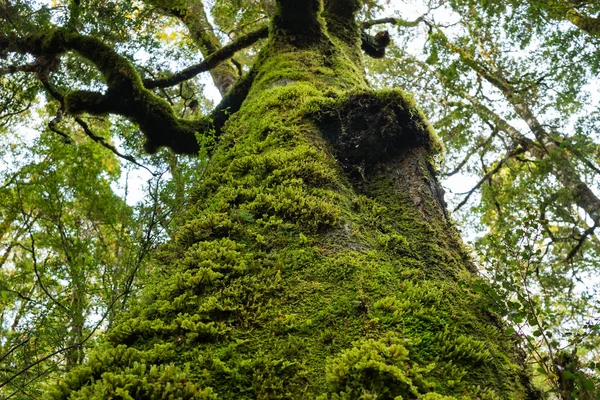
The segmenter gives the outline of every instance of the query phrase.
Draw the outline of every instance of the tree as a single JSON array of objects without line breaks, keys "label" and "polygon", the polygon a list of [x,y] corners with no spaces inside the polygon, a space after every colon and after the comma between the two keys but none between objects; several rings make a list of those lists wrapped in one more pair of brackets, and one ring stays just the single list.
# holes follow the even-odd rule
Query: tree
[{"label": "tree", "polygon": [[[88,137],[96,137],[89,116],[121,115],[136,124],[145,136],[145,150],[155,152],[164,145],[177,153],[209,152],[210,162],[186,204],[185,217],[153,261],[152,276],[140,295],[121,314],[83,364],[46,389],[45,398],[320,398],[483,398],[541,398],[530,382],[525,361],[514,337],[507,334],[499,317],[489,310],[472,285],[476,272],[447,214],[433,159],[442,146],[410,96],[399,90],[372,91],[366,83],[357,16],[362,3],[355,0],[278,0],[268,25],[240,35],[228,45],[209,48],[206,38],[195,38],[206,50],[204,61],[170,76],[145,77],[119,46],[112,30],[97,30],[82,17],[102,7],[71,2],[63,21],[47,20],[30,25],[17,17],[29,12],[27,3],[6,4],[1,15],[15,27],[0,34],[0,51],[11,63],[2,73],[34,73],[33,92],[41,85],[58,110],[48,127],[66,141],[73,137],[62,129],[62,118],[70,117]],[[239,69],[239,78],[223,99],[209,114],[186,117],[185,106],[192,106],[183,83],[200,72],[208,71],[268,34],[249,70]],[[158,5],[158,11],[181,18],[191,31],[208,23],[195,1]],[[363,35],[362,47],[383,52],[385,34],[375,37]],[[66,83],[78,73],[98,79],[83,89]],[[177,86],[185,108],[177,110],[168,100],[170,87]],[[127,17],[122,22],[143,31],[149,26]],[[99,142],[118,154],[116,147],[100,137]]]}]

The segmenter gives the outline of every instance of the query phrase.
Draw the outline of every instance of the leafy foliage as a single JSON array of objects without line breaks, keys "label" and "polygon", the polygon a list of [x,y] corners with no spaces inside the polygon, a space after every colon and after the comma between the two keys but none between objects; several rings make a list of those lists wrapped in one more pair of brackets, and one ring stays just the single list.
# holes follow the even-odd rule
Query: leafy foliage
[{"label": "leafy foliage", "polygon": [[[401,86],[415,93],[419,103],[424,106],[447,149],[445,171],[449,182],[474,182],[450,198],[461,224],[472,232],[474,249],[487,278],[476,288],[493,302],[497,311],[516,324],[515,330],[527,340],[527,351],[540,367],[550,390],[560,394],[560,398],[587,398],[598,371],[585,368],[586,362],[597,363],[599,311],[597,214],[598,210],[598,102],[597,95],[599,42],[596,33],[569,20],[575,11],[597,19],[598,2],[553,1],[489,2],[455,0],[431,4],[421,17],[421,29],[407,29],[405,23],[399,20],[391,56],[380,62],[371,61],[370,66],[381,86]],[[557,372],[565,369],[554,354],[564,351],[581,360],[581,370],[594,376],[567,388]],[[552,340],[539,340],[547,330],[554,336]]]}]

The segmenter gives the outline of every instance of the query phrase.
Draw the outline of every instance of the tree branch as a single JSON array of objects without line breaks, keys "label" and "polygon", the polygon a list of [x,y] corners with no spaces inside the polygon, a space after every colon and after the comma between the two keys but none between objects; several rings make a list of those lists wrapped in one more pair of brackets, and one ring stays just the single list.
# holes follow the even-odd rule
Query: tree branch
[{"label": "tree branch", "polygon": [[[194,0],[145,0],[150,4],[157,6],[162,13],[172,16],[180,20],[187,28],[189,33],[205,59],[221,49],[221,44],[217,36],[215,35],[213,27],[207,17],[205,9],[202,1]],[[210,73],[215,84],[221,95],[225,95],[242,74],[237,74],[231,63],[225,62],[210,69]]]},{"label": "tree branch", "polygon": [[571,249],[565,259],[567,262],[571,260],[578,252],[588,237],[589,236],[594,233],[594,232],[597,227],[596,223],[594,225],[585,230],[578,240],[577,244]]},{"label": "tree branch", "polygon": [[19,348],[20,347],[26,344],[30,341],[30,338],[27,338],[15,345],[4,354],[0,357],[0,362],[1,362],[13,352]]},{"label": "tree branch", "polygon": [[493,139],[497,136],[500,131],[497,127],[493,127],[492,132],[488,138],[474,146],[469,150],[463,160],[459,163],[455,169],[447,173],[443,174],[444,177],[449,177],[454,175],[458,173],[476,152],[481,149],[485,151],[491,143]]},{"label": "tree branch", "polygon": [[125,293],[121,293],[120,295],[115,298],[101,318],[96,324],[87,336],[80,341],[76,343],[66,346],[57,350],[38,359],[20,370],[14,374],[9,378],[3,382],[0,382],[0,388],[1,388],[7,385],[15,379],[32,368],[49,359],[54,356],[74,348],[79,347],[86,343],[94,334],[102,324],[108,315],[110,310],[113,308],[116,303]]},{"label": "tree branch", "polygon": [[463,200],[454,208],[453,212],[455,212],[465,205],[468,200],[474,192],[482,186],[484,182],[490,178],[495,174],[512,158],[527,151],[527,147],[520,146],[515,149],[509,151],[497,164],[493,169],[486,173],[478,183],[468,192]]},{"label": "tree branch", "polygon": [[573,194],[574,202],[586,211],[595,224],[600,226],[600,199],[581,178],[570,158],[559,146],[557,142],[552,136],[558,133],[550,131],[540,122],[527,102],[527,98],[518,94],[503,73],[492,65],[491,70],[477,61],[462,48],[449,41],[442,31],[438,28],[434,36],[439,39],[441,43],[451,51],[459,56],[462,61],[484,79],[500,90],[508,102],[514,109],[516,113],[528,126],[545,154],[535,154],[540,160],[551,153],[557,159],[552,165],[552,173],[563,186]]},{"label": "tree branch", "polygon": [[86,135],[91,139],[107,149],[113,153],[117,156],[130,162],[148,171],[151,175],[155,175],[155,172],[154,172],[144,165],[140,163],[131,155],[121,153],[118,149],[111,144],[106,141],[106,139],[101,136],[96,135],[89,127],[88,124],[79,117],[74,117],[75,121],[80,125]]},{"label": "tree branch", "polygon": [[26,36],[22,38],[11,35],[6,36],[0,35],[0,53],[8,51],[32,54],[36,56],[51,55],[55,57],[71,49],[92,62],[101,73],[108,87],[104,94],[87,91],[76,91],[68,93],[64,96],[64,104],[65,112],[75,115],[85,112],[96,115],[110,113],[119,114],[137,123],[146,137],[145,147],[148,152],[155,152],[160,146],[167,146],[177,153],[195,154],[199,149],[195,134],[207,132],[210,125],[208,119],[191,120],[178,118],[173,109],[167,102],[144,87],[138,74],[129,61],[99,39],[60,30],[51,32]]},{"label": "tree branch", "polygon": [[[177,117],[172,107],[164,100],[145,87],[135,69],[128,60],[98,39],[75,33],[58,30],[53,32],[26,36],[22,38],[11,35],[0,35],[0,54],[7,51],[32,54],[36,56],[49,55],[55,57],[71,49],[92,62],[101,73],[108,87],[105,93],[81,90],[67,93],[63,96],[48,86],[49,92],[58,99],[63,98],[65,113],[77,116],[82,113],[101,115],[111,113],[124,116],[138,125],[146,137],[145,149],[152,154],[162,145],[171,148],[174,152],[184,154],[195,154],[200,150],[195,134],[218,136],[230,114],[238,110],[246,96],[256,73],[250,73],[241,80],[209,115],[193,120]],[[239,46],[255,41],[266,34],[266,27],[245,36],[243,41],[239,41],[226,48],[211,60],[231,54]]]},{"label": "tree branch", "polygon": [[571,9],[566,12],[566,19],[576,26],[580,29],[592,36],[596,37],[600,36],[600,17],[593,17],[589,15],[584,14],[576,9]]},{"label": "tree branch", "polygon": [[32,101],[29,101],[27,105],[23,108],[19,110],[14,111],[3,114],[0,115],[0,120],[5,120],[0,125],[1,126],[7,126],[10,122],[11,118],[15,116],[23,113],[29,109],[33,103]]},{"label": "tree branch", "polygon": [[[50,82],[47,76],[39,76],[39,77],[49,94],[61,103],[61,109],[59,109],[56,117],[48,123],[49,129],[65,138],[65,143],[69,144],[73,143],[72,139],[65,133],[58,129],[57,124],[62,121],[63,117],[62,109],[65,109],[64,101],[64,97]],[[155,174],[148,168],[138,162],[133,156],[124,154],[118,151],[114,146],[109,143],[102,137],[95,134],[89,127],[86,122],[79,117],[75,117],[75,121],[81,126],[85,134],[93,140],[109,150],[117,156],[126,160],[144,169],[145,169],[153,175]]]},{"label": "tree branch", "polygon": [[213,53],[201,62],[193,66],[187,68],[167,78],[152,80],[144,80],[143,83],[145,87],[149,89],[173,86],[179,83],[192,78],[200,73],[209,71],[223,61],[229,59],[238,51],[250,46],[259,40],[267,37],[269,32],[268,27],[263,27],[243,36],[238,39],[219,49]]},{"label": "tree branch", "polygon": [[29,397],[33,399],[35,399],[35,397],[25,392],[24,389],[36,380],[43,376],[56,367],[52,366],[51,366],[38,374],[23,384],[22,384],[21,388],[20,388],[16,390],[11,394],[4,398],[4,400],[8,400],[18,393],[20,392]]},{"label": "tree branch", "polygon": [[[32,256],[34,271],[36,277],[41,289],[51,301],[61,309],[68,315],[70,310],[56,299],[46,288],[43,283],[43,282],[39,273],[37,259],[36,254],[35,241],[34,237],[32,233],[30,233],[31,247],[30,251]],[[44,267],[47,263],[47,258],[44,262]]]},{"label": "tree branch", "polygon": [[425,21],[425,16],[421,16],[413,21],[409,21],[398,18],[391,17],[378,19],[375,19],[362,22],[360,25],[362,29],[368,29],[373,26],[383,24],[391,24],[403,27],[417,27],[420,23]]}]

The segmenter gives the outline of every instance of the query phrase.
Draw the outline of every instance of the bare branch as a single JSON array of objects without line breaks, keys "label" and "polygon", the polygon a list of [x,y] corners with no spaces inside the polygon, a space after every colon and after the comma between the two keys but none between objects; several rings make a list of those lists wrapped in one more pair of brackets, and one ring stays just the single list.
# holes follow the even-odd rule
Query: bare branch
[{"label": "bare branch", "polygon": [[89,127],[87,123],[79,117],[74,117],[75,121],[80,125],[84,132],[89,138],[98,143],[113,153],[117,156],[134,164],[148,171],[153,175],[156,173],[154,172],[144,165],[140,163],[131,155],[123,154],[115,147],[106,141],[106,139],[101,136],[96,135]]},{"label": "bare branch", "polygon": [[2,361],[12,353],[20,347],[26,344],[30,341],[30,338],[27,338],[15,345],[7,352],[0,357],[0,362]]},{"label": "bare branch", "polygon": [[53,132],[64,138],[64,143],[69,144],[73,143],[73,142],[69,135],[61,131],[57,126],[58,123],[62,121],[63,117],[62,109],[59,109],[55,118],[51,120],[48,124],[49,129]]},{"label": "bare branch", "polygon": [[100,319],[93,328],[88,335],[78,342],[59,349],[38,359],[14,374],[9,378],[3,382],[0,382],[0,388],[4,387],[18,377],[32,368],[49,359],[54,356],[74,348],[83,346],[95,333],[103,323],[119,299],[128,294],[130,288],[128,287],[125,291],[118,296],[116,296]]},{"label": "bare branch", "polygon": [[484,142],[478,144],[469,150],[467,154],[454,170],[442,175],[448,177],[452,176],[456,174],[461,170],[471,157],[474,153],[480,149],[484,150],[488,148],[494,137],[496,137],[500,131],[500,130],[496,128],[492,130],[491,136],[487,137]]},{"label": "bare branch", "polygon": [[45,375],[53,369],[56,367],[52,366],[51,366],[38,374],[34,377],[28,381],[23,384],[22,384],[21,388],[18,389],[8,396],[4,398],[4,400],[8,400],[18,393],[21,392],[27,396],[33,399],[35,399],[36,398],[22,390],[25,388],[33,382],[38,379]]},{"label": "bare branch", "polygon": [[267,37],[269,31],[268,27],[264,27],[241,37],[216,51],[201,62],[193,66],[189,67],[170,77],[154,80],[143,80],[144,86],[149,89],[158,88],[162,88],[172,86],[189,79],[203,72],[209,71],[223,61],[229,59],[238,51],[250,46],[259,40]]},{"label": "bare branch", "polygon": [[527,147],[520,146],[508,152],[497,164],[493,169],[486,173],[478,183],[468,192],[466,194],[465,198],[454,208],[453,212],[455,212],[465,205],[468,200],[474,192],[482,186],[484,182],[490,178],[495,174],[512,158],[527,151]]},{"label": "bare branch", "polygon": [[[71,311],[61,303],[46,289],[40,276],[38,267],[37,258],[35,252],[36,251],[35,246],[35,241],[34,237],[32,233],[30,233],[31,247],[30,251],[32,256],[34,271],[36,277],[41,289],[51,301],[68,314]],[[44,260],[44,267],[48,261]]]},{"label": "bare branch", "polygon": [[[215,33],[212,25],[207,16],[203,2],[195,0],[181,0],[177,1],[163,0],[144,0],[147,2],[157,6],[162,13],[176,17],[186,26],[191,37],[205,59],[207,58],[222,48],[221,42]],[[221,95],[225,95],[235,83],[242,74],[237,74],[231,63],[227,62],[223,62],[211,69],[210,72],[213,80]]]},{"label": "bare branch", "polygon": [[6,120],[1,125],[5,126],[10,123],[11,116],[12,117],[21,114],[28,110],[31,106],[33,101],[29,101],[27,105],[22,109],[4,114],[0,115],[0,120]]},{"label": "bare branch", "polygon": [[594,233],[594,232],[597,227],[596,223],[594,225],[585,230],[578,240],[577,244],[572,248],[568,254],[565,259],[567,262],[571,260],[578,252],[589,236]]}]

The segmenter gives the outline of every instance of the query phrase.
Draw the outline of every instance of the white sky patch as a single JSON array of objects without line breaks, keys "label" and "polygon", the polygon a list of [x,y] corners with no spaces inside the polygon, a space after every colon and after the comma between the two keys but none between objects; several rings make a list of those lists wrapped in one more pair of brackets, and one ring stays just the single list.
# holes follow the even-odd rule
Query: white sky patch
[{"label": "white sky patch", "polygon": [[142,168],[136,167],[123,172],[118,182],[112,185],[111,184],[113,191],[123,198],[129,206],[133,206],[141,202],[144,198],[148,196],[147,186],[149,181],[152,179],[152,174],[148,171]]},{"label": "white sky patch", "polygon": [[459,173],[443,179],[441,179],[441,182],[444,187],[449,189],[453,193],[465,193],[469,191],[477,184],[480,179],[479,177],[471,175],[461,174]]}]

